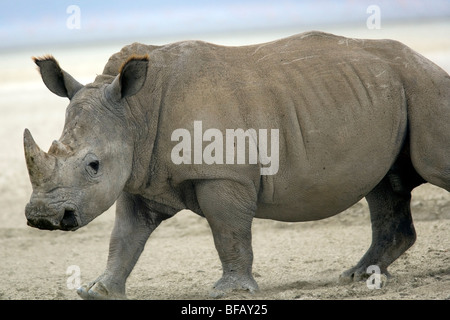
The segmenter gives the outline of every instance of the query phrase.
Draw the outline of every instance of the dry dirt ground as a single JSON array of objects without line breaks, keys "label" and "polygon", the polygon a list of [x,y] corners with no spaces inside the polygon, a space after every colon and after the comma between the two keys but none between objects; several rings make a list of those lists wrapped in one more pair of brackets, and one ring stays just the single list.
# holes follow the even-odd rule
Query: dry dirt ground
[{"label": "dry dirt ground", "polygon": [[[321,221],[301,223],[284,223],[272,221],[256,220],[253,227],[254,259],[254,275],[260,286],[260,291],[252,295],[241,291],[226,298],[233,299],[450,299],[450,199],[447,193],[429,185],[417,189],[413,207],[418,241],[389,268],[392,276],[381,289],[369,289],[364,281],[341,286],[337,281],[340,273],[357,262],[370,244],[370,225],[366,202],[362,201],[340,215]],[[82,283],[91,281],[103,271],[107,257],[109,237],[112,227],[114,213],[109,211],[105,215],[79,231],[67,233],[59,231],[47,232],[25,228],[2,228],[0,236],[1,256],[0,299],[78,299],[76,292],[70,287],[76,283],[73,266],[78,266]],[[220,264],[206,220],[186,211],[165,222],[157,229],[148,242],[145,250],[128,280],[128,297],[134,299],[206,299],[212,285],[221,275]]]},{"label": "dry dirt ground", "polygon": [[[423,185],[414,191],[412,203],[413,216],[417,233],[417,242],[389,268],[392,276],[381,289],[369,289],[364,281],[341,286],[337,281],[340,273],[357,263],[370,245],[371,233],[368,208],[364,200],[341,214],[325,220],[301,223],[286,223],[256,219],[253,226],[254,274],[261,290],[253,295],[239,291],[226,298],[235,299],[450,299],[450,196],[448,192],[430,185]],[[43,149],[48,149],[52,140],[58,138],[62,130],[66,101],[49,93],[40,80],[29,57],[49,52],[28,51],[2,54],[0,66],[4,74],[0,89],[0,299],[79,299],[74,287],[78,269],[82,284],[95,279],[105,268],[109,241],[114,219],[114,207],[87,226],[75,232],[41,231],[27,227],[24,215],[24,207],[31,193],[22,150],[22,134],[25,127],[29,128]],[[134,299],[207,299],[210,288],[221,275],[220,262],[214,246],[211,233],[205,220],[185,210],[164,223],[154,232],[127,283],[127,297]],[[395,38],[405,42],[442,65],[446,70],[450,71],[449,53],[450,49],[448,24],[427,25],[427,33],[420,28],[396,28],[397,34],[384,34],[380,37]],[[64,68],[80,79],[100,73],[109,55],[119,50],[123,43],[110,48],[68,51],[56,49],[51,52],[59,59]],[[81,64],[76,55],[84,57]]]}]

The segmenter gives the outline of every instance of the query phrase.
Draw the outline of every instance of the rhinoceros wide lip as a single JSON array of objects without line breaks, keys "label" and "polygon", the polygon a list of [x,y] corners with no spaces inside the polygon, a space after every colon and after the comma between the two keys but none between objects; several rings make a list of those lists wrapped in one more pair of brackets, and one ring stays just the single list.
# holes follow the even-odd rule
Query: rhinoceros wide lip
[{"label": "rhinoceros wide lip", "polygon": [[48,230],[52,231],[53,230],[74,231],[82,226],[79,217],[76,210],[68,208],[64,210],[64,215],[60,221],[56,221],[48,217],[43,217],[31,219],[28,219],[27,224],[28,226],[37,228],[43,230]]},{"label": "rhinoceros wide lip", "polygon": [[55,230],[60,228],[49,220],[45,219],[28,219],[27,221],[27,225],[31,227],[37,228],[43,230]]}]

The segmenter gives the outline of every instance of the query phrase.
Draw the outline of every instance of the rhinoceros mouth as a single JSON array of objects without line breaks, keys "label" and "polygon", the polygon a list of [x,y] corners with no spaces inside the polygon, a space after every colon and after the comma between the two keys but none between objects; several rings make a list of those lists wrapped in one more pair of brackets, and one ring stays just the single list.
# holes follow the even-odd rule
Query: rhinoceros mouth
[{"label": "rhinoceros mouth", "polygon": [[28,226],[37,228],[43,230],[54,230],[59,229],[58,225],[56,225],[51,221],[47,219],[38,218],[36,219],[29,219],[27,220],[27,224]]},{"label": "rhinoceros mouth", "polygon": [[62,219],[58,220],[53,216],[39,216],[29,217],[27,220],[27,226],[33,227],[44,230],[54,230],[73,231],[81,227],[81,223],[76,210],[72,209],[65,209]]}]

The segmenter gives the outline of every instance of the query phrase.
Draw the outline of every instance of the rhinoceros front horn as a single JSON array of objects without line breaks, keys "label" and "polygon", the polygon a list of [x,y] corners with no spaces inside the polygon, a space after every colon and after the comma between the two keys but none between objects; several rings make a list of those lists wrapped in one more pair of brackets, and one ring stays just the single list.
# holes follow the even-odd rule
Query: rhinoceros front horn
[{"label": "rhinoceros front horn", "polygon": [[38,186],[42,184],[48,180],[51,176],[54,169],[56,160],[54,156],[49,155],[41,150],[36,143],[33,138],[29,130],[25,128],[24,135],[24,145],[25,157],[29,175],[31,182],[33,186]]}]

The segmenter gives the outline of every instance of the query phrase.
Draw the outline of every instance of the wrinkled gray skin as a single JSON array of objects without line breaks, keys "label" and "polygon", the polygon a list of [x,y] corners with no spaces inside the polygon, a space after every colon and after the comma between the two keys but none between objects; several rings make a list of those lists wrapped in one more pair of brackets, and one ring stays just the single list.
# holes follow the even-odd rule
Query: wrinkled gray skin
[{"label": "wrinkled gray skin", "polygon": [[[257,290],[258,286],[252,276],[251,224],[254,217],[288,221],[305,221],[325,218],[337,214],[365,197],[369,203],[372,225],[372,245],[356,266],[341,275],[343,282],[363,279],[368,265],[377,265],[387,274],[387,267],[414,243],[416,237],[410,211],[411,190],[426,181],[450,191],[450,78],[443,70],[402,44],[391,40],[356,40],[315,32],[311,32],[264,44],[240,47],[225,47],[197,41],[182,42],[158,47],[134,43],[113,55],[94,83],[83,86],[62,70],[52,57],[35,58],[45,84],[52,92],[70,99],[63,133],[46,154],[38,148],[27,129],[24,135],[25,154],[34,192],[25,212],[29,225],[43,229],[75,230],[83,226],[106,210],[117,200],[116,222],[111,237],[107,269],[93,282],[80,288],[78,294],[85,299],[124,298],[126,281],[153,230],[163,221],[183,209],[189,209],[206,218],[211,228],[223,268],[222,278],[214,285],[212,295],[218,297],[235,289]],[[169,157],[174,144],[170,136],[175,129],[186,128],[192,132],[194,120],[202,120],[203,128],[232,129],[279,129],[279,172],[274,175],[260,175],[259,165],[240,165],[174,164]]]}]

